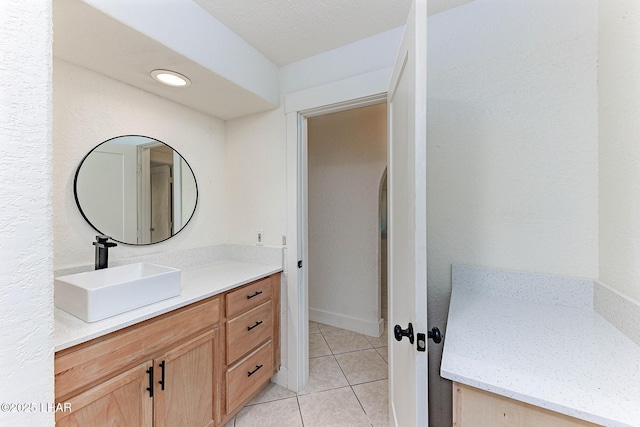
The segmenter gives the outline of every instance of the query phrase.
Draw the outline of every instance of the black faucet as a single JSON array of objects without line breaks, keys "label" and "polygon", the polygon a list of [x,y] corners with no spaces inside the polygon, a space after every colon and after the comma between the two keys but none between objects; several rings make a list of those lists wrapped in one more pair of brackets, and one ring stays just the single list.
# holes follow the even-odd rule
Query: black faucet
[{"label": "black faucet", "polygon": [[113,242],[108,242],[110,237],[103,235],[97,235],[96,238],[96,242],[92,242],[95,247],[95,270],[107,268],[108,266],[108,248],[111,247],[117,246],[117,244]]}]

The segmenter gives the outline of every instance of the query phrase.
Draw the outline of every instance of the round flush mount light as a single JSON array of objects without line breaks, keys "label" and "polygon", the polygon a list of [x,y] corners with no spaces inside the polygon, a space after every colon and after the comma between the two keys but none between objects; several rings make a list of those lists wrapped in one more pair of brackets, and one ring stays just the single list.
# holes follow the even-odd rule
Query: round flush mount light
[{"label": "round flush mount light", "polygon": [[173,71],[160,69],[156,69],[151,72],[151,76],[156,80],[163,84],[175,87],[186,87],[190,85],[191,81],[185,76],[179,73]]}]

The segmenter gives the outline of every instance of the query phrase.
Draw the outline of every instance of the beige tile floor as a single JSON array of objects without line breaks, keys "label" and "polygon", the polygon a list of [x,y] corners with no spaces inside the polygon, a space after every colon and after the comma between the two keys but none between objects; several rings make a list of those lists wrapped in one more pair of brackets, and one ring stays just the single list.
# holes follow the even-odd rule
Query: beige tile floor
[{"label": "beige tile floor", "polygon": [[308,386],[297,394],[275,384],[271,383],[230,421],[225,427],[275,426],[280,427],[348,427],[369,426],[380,427],[388,425],[387,337],[386,332],[381,338],[375,338],[314,322],[310,322],[309,354],[310,378]]}]

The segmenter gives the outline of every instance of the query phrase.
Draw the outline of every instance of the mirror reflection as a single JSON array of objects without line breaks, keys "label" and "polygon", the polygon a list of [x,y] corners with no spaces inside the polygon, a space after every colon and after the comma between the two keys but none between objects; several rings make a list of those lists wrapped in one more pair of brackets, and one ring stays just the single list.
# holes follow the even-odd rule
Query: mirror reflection
[{"label": "mirror reflection", "polygon": [[195,212],[198,194],[196,180],[192,170],[186,161],[179,153],[163,142],[146,136],[128,135],[113,138],[98,145],[83,159],[76,173],[74,187],[76,202],[82,214],[94,229],[118,242],[135,245],[154,244],[170,238],[184,228]]}]

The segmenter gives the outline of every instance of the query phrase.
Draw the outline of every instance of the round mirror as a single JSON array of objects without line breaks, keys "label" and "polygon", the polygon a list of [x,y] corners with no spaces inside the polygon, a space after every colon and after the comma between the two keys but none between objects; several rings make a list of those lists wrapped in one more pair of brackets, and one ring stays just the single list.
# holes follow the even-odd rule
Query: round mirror
[{"label": "round mirror", "polygon": [[194,173],[184,158],[175,150],[161,141],[145,136],[127,135],[113,138],[100,144],[87,154],[77,169],[74,184],[74,195],[80,211],[89,224],[97,231],[118,242],[134,245],[145,245],[161,242],[173,236],[183,229],[194,214],[197,202],[198,192]]}]

